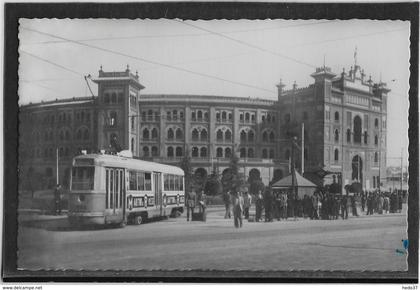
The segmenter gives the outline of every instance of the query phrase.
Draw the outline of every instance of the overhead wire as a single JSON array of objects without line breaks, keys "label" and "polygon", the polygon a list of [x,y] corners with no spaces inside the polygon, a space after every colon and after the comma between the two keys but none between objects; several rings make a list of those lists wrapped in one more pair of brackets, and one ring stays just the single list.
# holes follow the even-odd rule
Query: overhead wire
[{"label": "overhead wire", "polygon": [[132,59],[138,60],[143,62],[152,64],[166,67],[171,69],[205,77],[238,85],[259,90],[271,93],[275,93],[275,91],[266,89],[264,88],[247,84],[232,80],[230,80],[216,76],[194,71],[187,69],[147,59],[140,57],[133,56],[128,54],[97,46],[66,38],[53,34],[44,32],[37,30],[21,26],[21,29],[23,29],[44,35],[45,35],[59,39],[65,40],[72,43],[102,51]]}]

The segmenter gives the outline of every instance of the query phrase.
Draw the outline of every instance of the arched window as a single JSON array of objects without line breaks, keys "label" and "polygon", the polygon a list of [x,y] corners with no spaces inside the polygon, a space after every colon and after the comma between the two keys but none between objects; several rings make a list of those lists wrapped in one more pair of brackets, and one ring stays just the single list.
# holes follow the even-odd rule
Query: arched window
[{"label": "arched window", "polygon": [[153,120],[153,111],[152,110],[148,110],[148,120],[151,121]]},{"label": "arched window", "polygon": [[145,146],[143,148],[143,156],[145,157],[149,157],[149,147]]},{"label": "arched window", "polygon": [[176,155],[177,157],[181,157],[183,155],[183,151],[182,147],[176,147]]},{"label": "arched window", "polygon": [[194,141],[198,141],[199,137],[199,133],[197,129],[193,129],[192,134],[192,140]]},{"label": "arched window", "polygon": [[268,158],[268,154],[267,149],[263,149],[262,152],[262,158]]},{"label": "arched window", "polygon": [[146,127],[143,131],[143,139],[147,140],[148,138],[149,140],[149,131]]},{"label": "arched window", "polygon": [[377,163],[378,161],[378,152],[375,152],[374,155],[374,162]]},{"label": "arched window", "polygon": [[335,142],[338,142],[339,140],[339,133],[337,128],[334,132],[334,138]]},{"label": "arched window", "polygon": [[182,111],[180,111],[180,120],[183,121],[184,119],[184,112]]},{"label": "arched window", "polygon": [[109,124],[111,127],[115,127],[117,124],[117,113],[115,111],[111,111],[110,113]]},{"label": "arched window", "polygon": [[172,128],[169,128],[168,132],[167,130],[167,139],[169,140],[173,140],[174,138],[174,132]]},{"label": "arched window", "polygon": [[336,163],[339,159],[339,151],[340,150],[336,149],[334,151],[334,161],[336,161]]},{"label": "arched window", "polygon": [[152,156],[156,157],[157,155],[158,157],[158,148],[155,146],[153,146],[152,149]]},{"label": "arched window", "polygon": [[231,141],[232,139],[232,134],[230,130],[229,129],[225,131],[225,141]]},{"label": "arched window", "polygon": [[231,121],[232,121],[233,117],[232,113],[229,113],[228,116],[228,120]]},{"label": "arched window", "polygon": [[262,137],[263,141],[266,142],[268,141],[268,135],[267,131],[264,131]]},{"label": "arched window", "polygon": [[204,112],[204,120],[207,121],[209,120],[208,113],[209,112]]},{"label": "arched window", "polygon": [[83,136],[84,140],[88,140],[89,138],[89,131],[90,130],[86,129],[85,128]]},{"label": "arched window", "polygon": [[254,124],[255,120],[255,114],[251,114],[251,120]]},{"label": "arched window", "polygon": [[289,160],[290,158],[290,151],[288,148],[285,152],[285,156],[284,156],[286,160]]},{"label": "arched window", "polygon": [[219,147],[218,147],[216,151],[216,157],[223,157],[223,148]]},{"label": "arched window", "polygon": [[346,133],[347,143],[350,143],[351,141],[351,130],[349,129],[348,128]]},{"label": "arched window", "polygon": [[241,148],[240,151],[240,158],[245,158],[246,156],[246,149],[245,148]]},{"label": "arched window", "polygon": [[247,113],[245,113],[245,121],[248,122],[250,121],[250,115],[247,111]]},{"label": "arched window", "polygon": [[192,157],[198,157],[198,148],[197,147],[193,147],[192,150]]},{"label": "arched window", "polygon": [[368,135],[366,130],[364,133],[364,144],[368,144]]},{"label": "arched window", "polygon": [[254,150],[251,148],[249,148],[248,151],[248,156],[249,158],[253,158],[254,156]]},{"label": "arched window", "polygon": [[222,121],[226,121],[227,117],[227,113],[224,111],[222,113]]},{"label": "arched window", "polygon": [[220,129],[219,129],[216,134],[216,137],[217,141],[222,141],[223,139],[223,131]]},{"label": "arched window", "polygon": [[232,154],[231,153],[231,148],[227,147],[229,148],[225,148],[225,158],[230,158]]},{"label": "arched window", "polygon": [[242,142],[246,142],[246,139],[247,135],[245,131],[243,129],[240,134],[240,141]]},{"label": "arched window", "polygon": [[134,138],[132,138],[131,141],[131,151],[134,152],[135,151]]},{"label": "arched window", "polygon": [[173,120],[177,120],[178,119],[178,115],[177,112],[178,114],[177,110],[173,110]]},{"label": "arched window", "polygon": [[377,128],[379,127],[379,122],[378,118],[375,118],[374,124],[376,129]]},{"label": "arched window", "polygon": [[334,120],[337,122],[339,122],[339,113],[337,110],[334,114]]},{"label": "arched window", "polygon": [[203,117],[202,112],[200,109],[197,113],[197,117],[198,121],[201,121]]},{"label": "arched window", "polygon": [[248,136],[248,140],[249,142],[253,142],[254,140],[254,132],[253,131],[249,131]]},{"label": "arched window", "polygon": [[167,117],[166,117],[168,121],[171,121],[172,120],[172,116],[171,111],[167,111]]},{"label": "arched window", "polygon": [[196,114],[194,110],[191,114],[191,117],[192,121],[196,121]]},{"label": "arched window", "polygon": [[275,137],[274,132],[270,132],[269,138],[270,142],[273,142],[271,143],[275,142]]},{"label": "arched window", "polygon": [[200,138],[201,136],[201,141],[207,141],[208,135],[207,136],[207,131],[208,130],[204,129],[201,131],[201,135]]},{"label": "arched window", "polygon": [[168,147],[167,150],[167,157],[173,157],[174,156],[174,152],[173,147]]},{"label": "arched window", "polygon": [[274,158],[274,151],[275,150],[271,149],[269,151],[269,158],[272,159]]},{"label": "arched window", "polygon": [[244,120],[244,114],[242,113],[241,112],[239,117],[241,122],[245,121]]},{"label": "arched window", "polygon": [[182,140],[183,136],[182,130],[179,128],[177,128],[176,131],[176,140]]},{"label": "arched window", "polygon": [[376,147],[378,144],[378,135],[375,135],[374,139],[374,143]]},{"label": "arched window", "polygon": [[152,139],[157,139],[158,137],[158,132],[156,128],[153,128],[151,132],[152,132],[151,135],[152,135]]},{"label": "arched window", "polygon": [[356,143],[361,143],[362,127],[362,121],[360,117],[359,116],[355,116],[353,122],[354,129],[353,142]]},{"label": "arched window", "polygon": [[219,116],[221,116],[220,112],[216,112],[216,120],[219,121],[220,121],[221,117]]},{"label": "arched window", "polygon": [[207,155],[207,148],[206,147],[202,147],[200,150],[200,157],[206,157]]},{"label": "arched window", "polygon": [[82,130],[80,129],[78,129],[76,133],[76,140],[81,140],[82,138]]}]

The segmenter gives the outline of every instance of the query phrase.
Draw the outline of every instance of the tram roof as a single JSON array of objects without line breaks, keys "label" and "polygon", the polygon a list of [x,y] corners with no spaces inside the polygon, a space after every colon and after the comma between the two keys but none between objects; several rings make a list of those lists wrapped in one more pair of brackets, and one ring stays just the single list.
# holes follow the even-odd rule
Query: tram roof
[{"label": "tram roof", "polygon": [[114,155],[100,154],[88,154],[84,155],[81,155],[74,158],[81,159],[93,159],[97,162],[102,162],[106,164],[106,165],[124,168],[135,169],[145,171],[154,171],[172,174],[180,175],[184,175],[184,171],[181,168],[174,166],[158,163],[131,158]]}]

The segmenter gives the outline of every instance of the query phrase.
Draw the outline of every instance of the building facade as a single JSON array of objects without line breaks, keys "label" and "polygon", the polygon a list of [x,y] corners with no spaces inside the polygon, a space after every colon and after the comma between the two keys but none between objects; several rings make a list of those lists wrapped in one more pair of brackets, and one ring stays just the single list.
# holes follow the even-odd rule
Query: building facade
[{"label": "building facade", "polygon": [[[93,81],[98,84],[98,96],[59,100],[21,106],[20,119],[19,165],[21,176],[33,175],[35,171],[51,179],[49,184],[55,183],[58,156],[58,176],[64,185],[68,184],[72,157],[84,150],[89,152],[112,148],[132,151],[134,156],[147,160],[175,165],[179,164],[185,154],[190,154],[193,169],[202,175],[216,171],[221,175],[228,166],[233,152],[240,158],[239,165],[246,177],[252,171],[259,174],[265,184],[289,174],[292,159],[299,171],[303,171],[311,178],[311,174],[322,169],[342,174],[343,185],[358,181],[366,188],[378,187],[381,173],[385,174],[386,162],[386,101],[388,90],[385,83],[374,84],[371,78],[367,79],[362,69],[356,65],[347,72],[337,75],[326,67],[319,68],[312,75],[314,83],[305,88],[299,88],[294,84],[292,90],[284,90],[285,86],[281,81],[278,85],[278,100],[216,96],[184,95],[146,95],[140,93],[144,86],[140,84],[138,75],[131,72],[129,68],[122,72],[104,72],[101,67],[98,76]],[[299,145],[304,138],[303,146],[291,148],[293,136]],[[328,175],[324,181],[315,181],[330,183],[333,177]]]}]

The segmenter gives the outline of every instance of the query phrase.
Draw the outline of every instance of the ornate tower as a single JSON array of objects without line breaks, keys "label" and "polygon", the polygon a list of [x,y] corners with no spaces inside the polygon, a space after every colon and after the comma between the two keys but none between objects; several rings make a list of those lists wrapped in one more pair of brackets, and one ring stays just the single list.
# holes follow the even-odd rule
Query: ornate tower
[{"label": "ornate tower", "polygon": [[97,117],[98,124],[97,137],[97,143],[98,149],[113,150],[119,151],[122,150],[128,150],[132,151],[134,156],[139,156],[138,142],[139,138],[139,108],[138,99],[141,91],[144,87],[139,82],[139,75],[131,73],[128,64],[127,69],[121,72],[104,72],[100,67],[98,78],[92,80],[98,84]]}]

